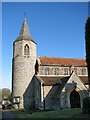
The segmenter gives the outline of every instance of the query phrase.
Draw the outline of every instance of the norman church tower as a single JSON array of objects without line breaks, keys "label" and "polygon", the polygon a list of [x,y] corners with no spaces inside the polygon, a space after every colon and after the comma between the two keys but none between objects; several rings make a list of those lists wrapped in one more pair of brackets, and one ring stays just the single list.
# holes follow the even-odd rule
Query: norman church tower
[{"label": "norman church tower", "polygon": [[33,84],[32,80],[35,73],[36,56],[36,44],[34,40],[32,39],[27,23],[26,18],[24,18],[23,24],[19,35],[15,41],[14,40],[13,49],[13,65],[12,82],[12,96],[14,105],[16,108],[19,104],[19,108],[22,108],[26,106],[31,106],[32,104],[32,107],[34,103],[32,102],[34,98],[33,97]]},{"label": "norman church tower", "polygon": [[58,110],[68,108],[78,108],[83,106],[83,99],[88,96],[88,90],[85,85],[88,81],[88,76],[86,60],[84,59],[63,58],[50,57],[38,56],[36,60],[36,44],[34,40],[32,38],[25,18],[24,17],[24,21],[19,35],[15,41],[14,40],[13,49],[13,58],[12,85],[12,91],[13,105],[16,109],[17,107],[22,108],[34,108],[42,110]]}]

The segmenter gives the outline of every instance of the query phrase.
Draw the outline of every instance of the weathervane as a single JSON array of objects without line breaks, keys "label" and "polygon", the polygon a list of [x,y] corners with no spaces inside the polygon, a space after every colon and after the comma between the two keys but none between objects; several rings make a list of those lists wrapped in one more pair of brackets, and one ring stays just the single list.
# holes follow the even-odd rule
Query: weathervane
[{"label": "weathervane", "polygon": [[24,16],[26,19],[26,13],[24,11]]}]

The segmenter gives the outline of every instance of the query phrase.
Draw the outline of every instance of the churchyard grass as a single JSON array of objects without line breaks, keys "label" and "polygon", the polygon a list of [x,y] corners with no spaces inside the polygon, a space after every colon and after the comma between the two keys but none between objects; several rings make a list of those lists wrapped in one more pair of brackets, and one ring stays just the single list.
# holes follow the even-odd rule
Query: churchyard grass
[{"label": "churchyard grass", "polygon": [[17,117],[18,118],[76,118],[77,120],[77,118],[81,119],[82,118],[89,119],[90,117],[90,115],[86,114],[84,114],[82,113],[82,109],[80,108],[75,108],[73,109],[69,109],[54,111],[35,111],[31,110],[29,111],[25,110],[23,111],[18,109],[16,110],[13,109],[12,111]]}]

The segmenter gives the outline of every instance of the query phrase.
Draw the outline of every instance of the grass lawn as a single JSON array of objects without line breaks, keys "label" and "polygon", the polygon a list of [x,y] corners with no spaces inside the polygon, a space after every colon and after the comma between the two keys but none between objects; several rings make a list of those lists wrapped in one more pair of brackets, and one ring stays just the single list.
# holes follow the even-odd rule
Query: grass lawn
[{"label": "grass lawn", "polygon": [[80,118],[85,118],[85,120],[90,118],[90,115],[82,114],[82,109],[80,108],[76,108],[72,109],[68,109],[55,111],[39,111],[41,112],[33,111],[27,111],[29,112],[25,111],[24,112],[22,111],[16,110],[12,110],[13,113],[16,114],[17,118],[77,118],[82,119]]}]

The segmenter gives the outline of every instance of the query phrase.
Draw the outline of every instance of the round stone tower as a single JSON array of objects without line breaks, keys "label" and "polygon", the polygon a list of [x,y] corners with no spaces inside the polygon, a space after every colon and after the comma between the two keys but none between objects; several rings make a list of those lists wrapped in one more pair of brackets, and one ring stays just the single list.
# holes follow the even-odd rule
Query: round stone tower
[{"label": "round stone tower", "polygon": [[15,108],[19,106],[19,108],[22,108],[32,106],[33,108],[34,104],[34,84],[33,79],[35,72],[36,55],[36,44],[32,38],[27,24],[26,18],[24,18],[24,21],[19,35],[15,41],[14,40],[13,47],[13,60],[12,67],[13,65],[12,70],[12,95],[13,105]]}]

